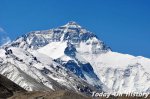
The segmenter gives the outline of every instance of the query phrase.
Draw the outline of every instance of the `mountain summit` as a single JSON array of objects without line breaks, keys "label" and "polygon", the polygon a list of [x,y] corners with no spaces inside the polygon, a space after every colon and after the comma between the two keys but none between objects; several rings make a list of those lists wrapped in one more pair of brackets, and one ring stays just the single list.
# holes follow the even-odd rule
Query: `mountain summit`
[{"label": "mountain summit", "polygon": [[26,34],[6,45],[0,50],[0,73],[8,78],[13,81],[20,86],[29,91],[36,90],[53,90],[53,91],[62,89],[71,90],[82,93],[90,95],[93,91],[114,93],[115,92],[124,93],[139,92],[143,92],[147,93],[150,92],[150,59],[142,57],[137,57],[130,55],[111,51],[110,47],[109,47],[93,33],[87,30],[79,25],[75,22],[71,21],[65,25],[53,29],[38,31],[33,31]]},{"label": "mountain summit", "polygon": [[55,29],[46,30],[40,31],[35,31],[29,32],[29,33],[24,35],[16,40],[12,42],[10,46],[19,47],[25,49],[39,49],[39,48],[44,46],[52,42],[69,42],[76,46],[80,46],[81,43],[86,43],[90,47],[91,45],[91,51],[93,47],[93,51],[98,52],[98,53],[101,52],[109,51],[111,49],[107,46],[100,40],[98,38],[95,34],[89,31],[84,28],[83,28],[75,22],[73,20],[65,25],[59,27]]},{"label": "mountain summit", "polygon": [[69,22],[65,25],[63,26],[68,27],[72,27],[77,28],[81,28],[81,26],[77,23],[75,21],[71,21]]}]

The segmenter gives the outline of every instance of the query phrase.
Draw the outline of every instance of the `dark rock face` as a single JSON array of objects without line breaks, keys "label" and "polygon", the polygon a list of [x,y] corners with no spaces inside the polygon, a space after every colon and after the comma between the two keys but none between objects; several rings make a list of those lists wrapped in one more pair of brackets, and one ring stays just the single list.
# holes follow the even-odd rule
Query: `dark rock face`
[{"label": "dark rock face", "polygon": [[80,66],[85,73],[89,75],[88,76],[92,78],[92,77],[98,80],[99,80],[99,79],[96,74],[95,74],[93,69],[91,65],[89,64],[91,63],[87,63],[85,64],[79,63]]},{"label": "dark rock face", "polygon": [[73,46],[69,41],[67,44],[67,47],[64,52],[65,54],[71,57],[75,57],[76,51],[77,53],[75,46],[74,48],[74,44]]},{"label": "dark rock face", "polygon": [[7,98],[11,96],[16,92],[27,92],[25,90],[10,80],[5,77],[1,75],[0,76],[0,99],[3,98],[5,98],[3,99]]},{"label": "dark rock face", "polygon": [[83,74],[81,69],[78,65],[77,63],[76,63],[72,60],[68,61],[65,65],[65,67],[71,71],[79,77],[83,78],[84,79],[85,79],[84,74]]}]

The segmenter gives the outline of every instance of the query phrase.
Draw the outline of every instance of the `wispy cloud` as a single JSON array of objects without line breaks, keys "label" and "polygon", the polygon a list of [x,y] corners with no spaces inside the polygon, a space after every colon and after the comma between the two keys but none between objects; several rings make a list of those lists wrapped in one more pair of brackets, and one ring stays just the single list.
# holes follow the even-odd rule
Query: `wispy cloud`
[{"label": "wispy cloud", "polygon": [[5,32],[3,28],[1,26],[0,28],[0,32]]},{"label": "wispy cloud", "polygon": [[7,43],[11,42],[11,40],[8,36],[6,31],[1,27],[0,28],[0,46],[3,45],[7,44]]}]

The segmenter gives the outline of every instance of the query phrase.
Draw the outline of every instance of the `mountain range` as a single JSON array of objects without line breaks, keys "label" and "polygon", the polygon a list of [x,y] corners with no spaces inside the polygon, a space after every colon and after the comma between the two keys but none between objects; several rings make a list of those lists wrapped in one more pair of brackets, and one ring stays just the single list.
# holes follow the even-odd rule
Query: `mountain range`
[{"label": "mountain range", "polygon": [[118,93],[129,93],[136,92],[140,93],[142,92],[146,93],[150,93],[150,59],[140,56],[135,56],[127,54],[124,54],[112,51],[110,47],[105,44],[102,40],[93,33],[87,30],[75,22],[71,21],[64,25],[57,28],[47,30],[35,31],[30,32],[19,37],[15,40],[5,45],[1,46],[0,51],[0,74],[4,76],[12,81],[19,86],[28,91],[47,91],[68,90],[88,95],[92,95],[92,92],[97,91],[95,92]]}]

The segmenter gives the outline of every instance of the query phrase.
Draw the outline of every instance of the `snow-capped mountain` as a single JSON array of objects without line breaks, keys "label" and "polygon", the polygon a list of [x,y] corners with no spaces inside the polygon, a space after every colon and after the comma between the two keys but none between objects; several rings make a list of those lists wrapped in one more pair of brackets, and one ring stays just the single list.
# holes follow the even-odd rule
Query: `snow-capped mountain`
[{"label": "snow-capped mountain", "polygon": [[110,47],[109,47],[94,34],[79,25],[75,22],[70,22],[65,25],[54,29],[38,31],[34,31],[24,35],[20,37],[16,40],[4,46],[0,51],[0,67],[1,65],[0,73],[6,76],[13,81],[22,87],[28,90],[50,90],[48,89],[54,90],[63,88],[72,89],[76,91],[80,91],[87,90],[87,88],[91,90],[95,90],[107,92],[118,92],[122,93],[131,92],[150,92],[150,59],[142,57],[136,57],[131,55],[123,54],[111,51]]}]

